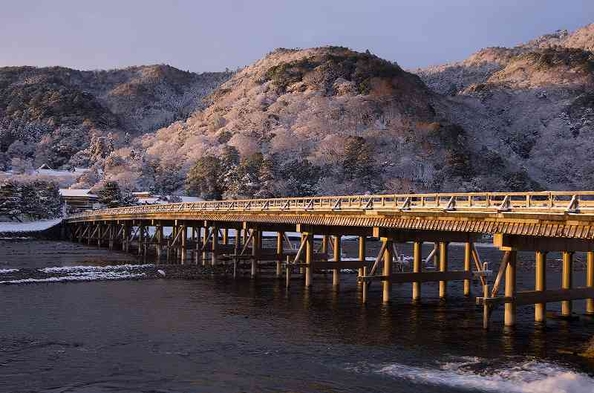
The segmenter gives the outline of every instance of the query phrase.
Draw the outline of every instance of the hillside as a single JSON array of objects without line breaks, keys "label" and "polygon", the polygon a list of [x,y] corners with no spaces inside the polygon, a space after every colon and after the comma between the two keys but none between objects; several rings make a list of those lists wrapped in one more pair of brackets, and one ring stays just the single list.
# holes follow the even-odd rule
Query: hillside
[{"label": "hillside", "polygon": [[79,152],[90,147],[93,138],[110,138],[109,142],[116,145],[124,143],[126,133],[132,136],[153,131],[185,117],[202,106],[202,99],[231,76],[227,73],[214,73],[196,74],[182,71],[166,65],[153,65],[106,71],[80,71],[59,67],[44,68],[26,67],[0,67],[0,166],[4,169],[11,164],[13,158],[28,161],[37,166],[46,163],[55,168],[69,164],[80,165],[89,163],[69,161]]},{"label": "hillside", "polygon": [[505,156],[514,165],[525,168],[529,176],[543,187],[551,189],[592,189],[594,185],[594,174],[592,167],[594,140],[594,95],[591,90],[594,85],[594,56],[591,50],[594,44],[594,23],[572,33],[561,31],[543,36],[512,48],[487,48],[458,63],[418,70],[418,74],[434,92],[448,96],[447,103],[441,110],[448,119],[461,125],[468,132],[471,143],[481,143]]},{"label": "hillside", "polygon": [[[164,178],[167,183],[165,193],[184,188],[188,191],[206,197],[241,197],[410,191],[525,188],[532,185],[523,172],[507,165],[502,157],[480,145],[469,145],[466,130],[436,113],[435,107],[444,105],[442,97],[430,91],[418,77],[403,70],[397,65],[367,53],[359,53],[338,46],[300,50],[278,49],[235,75],[212,94],[210,106],[193,114],[188,119],[135,140],[132,147],[118,150],[106,162],[106,177],[132,188],[162,188]],[[497,174],[488,173],[493,166],[499,170]]]}]

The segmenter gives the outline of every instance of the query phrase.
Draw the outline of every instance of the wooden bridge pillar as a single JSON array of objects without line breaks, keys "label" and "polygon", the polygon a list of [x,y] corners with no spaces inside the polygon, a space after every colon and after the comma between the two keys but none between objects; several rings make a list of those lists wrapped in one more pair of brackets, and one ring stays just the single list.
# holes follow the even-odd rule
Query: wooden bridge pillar
[{"label": "wooden bridge pillar", "polygon": [[[448,268],[448,242],[439,242],[439,270],[442,272],[447,272]],[[447,290],[448,282],[444,280],[445,281],[439,281],[439,298],[444,300],[447,296]]]},{"label": "wooden bridge pillar", "polygon": [[[594,289],[594,252],[591,251],[587,253],[586,282],[586,287]],[[594,298],[586,299],[586,314],[590,315],[594,315]]]},{"label": "wooden bridge pillar", "polygon": [[222,239],[222,243],[225,245],[229,245],[229,230],[228,228],[224,228],[223,231]]},{"label": "wooden bridge pillar", "polygon": [[313,273],[314,245],[314,236],[310,233],[306,233],[304,241],[306,242],[306,246],[305,253],[306,251],[305,260],[306,265],[305,274],[305,287],[309,289],[312,285]]},{"label": "wooden bridge pillar", "polygon": [[108,244],[108,248],[109,250],[113,250],[114,246],[114,241],[115,235],[114,230],[114,226],[112,222],[110,222],[107,227]]},{"label": "wooden bridge pillar", "polygon": [[388,303],[390,300],[391,291],[392,287],[391,277],[393,270],[393,241],[388,238],[382,238],[382,242],[386,245],[383,257],[383,275],[385,278],[382,282],[383,284],[382,297],[383,303]]},{"label": "wooden bridge pillar", "polygon": [[163,228],[162,223],[158,222],[156,226],[156,251],[157,257],[160,261],[161,258],[163,245]]},{"label": "wooden bridge pillar", "polygon": [[321,252],[321,253],[326,254],[328,254],[329,246],[328,248],[329,242],[329,235],[325,235],[322,237]]},{"label": "wooden bridge pillar", "polygon": [[143,251],[144,243],[145,231],[145,227],[143,222],[142,221],[139,225],[138,236],[138,255],[142,255]]},{"label": "wooden bridge pillar", "polygon": [[[505,274],[505,297],[513,298],[516,293],[516,275],[517,255],[517,251],[513,250],[509,252],[509,259],[506,267]],[[505,303],[504,310],[504,325],[510,327],[515,325],[516,321],[516,306],[515,302]]]},{"label": "wooden bridge pillar", "polygon": [[[334,262],[340,264],[341,258],[341,235],[335,235],[333,238],[333,256]],[[340,284],[340,269],[333,269],[333,285],[336,289]]]},{"label": "wooden bridge pillar", "polygon": [[[535,257],[535,291],[546,291],[546,257],[547,253],[542,251],[537,251]],[[536,303],[535,306],[535,322],[544,322],[546,319],[546,303]]]},{"label": "wooden bridge pillar", "polygon": [[262,233],[260,229],[254,227],[253,231],[252,240],[252,247],[251,270],[251,277],[254,278],[258,275],[258,264],[260,257],[261,253],[262,237]]},{"label": "wooden bridge pillar", "polygon": [[[365,262],[366,260],[366,236],[359,236],[358,243],[358,259],[361,261]],[[363,267],[361,267],[358,272],[358,276],[363,276],[364,274]]]},{"label": "wooden bridge pillar", "polygon": [[187,226],[184,222],[180,227],[181,233],[181,241],[180,246],[181,250],[180,255],[180,260],[181,264],[184,264],[187,258]]},{"label": "wooden bridge pillar", "polygon": [[[413,273],[421,273],[422,269],[422,242],[416,241],[413,244]],[[412,282],[412,300],[416,302],[420,301],[421,297],[421,282]]]},{"label": "wooden bridge pillar", "polygon": [[218,226],[213,226],[212,229],[211,258],[211,265],[215,265],[217,262],[217,257],[219,246],[219,230]]},{"label": "wooden bridge pillar", "polygon": [[284,233],[283,231],[279,231],[278,233],[277,231],[276,246],[276,252],[277,256],[276,261],[276,277],[281,279],[282,275],[282,267],[284,248]]},{"label": "wooden bridge pillar", "polygon": [[[471,265],[472,255],[472,251],[473,243],[466,241],[464,251],[464,271],[468,272],[472,272]],[[463,283],[463,295],[467,297],[471,295],[471,279],[465,279]]]},{"label": "wooden bridge pillar", "polygon": [[[572,289],[573,261],[573,252],[563,252],[562,257],[562,289]],[[571,316],[572,312],[572,300],[566,300],[562,302],[562,316],[567,317]]]},{"label": "wooden bridge pillar", "polygon": [[101,247],[102,242],[101,242],[103,234],[103,224],[101,223],[97,223],[97,246],[100,247]]}]

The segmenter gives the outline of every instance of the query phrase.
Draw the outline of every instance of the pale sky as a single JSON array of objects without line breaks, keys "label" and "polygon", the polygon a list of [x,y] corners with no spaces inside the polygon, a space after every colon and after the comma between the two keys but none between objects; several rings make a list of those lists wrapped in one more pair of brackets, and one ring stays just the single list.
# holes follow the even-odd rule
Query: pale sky
[{"label": "pale sky", "polygon": [[107,69],[144,64],[165,63],[183,69],[197,72],[233,69],[250,64],[276,47],[299,48],[327,45],[339,45],[362,51],[369,49],[372,53],[410,68],[460,60],[485,46],[511,46],[557,29],[573,30],[594,21],[594,1],[590,0],[261,0],[159,0],[37,0],[0,0],[0,65],[65,66],[80,69]]}]

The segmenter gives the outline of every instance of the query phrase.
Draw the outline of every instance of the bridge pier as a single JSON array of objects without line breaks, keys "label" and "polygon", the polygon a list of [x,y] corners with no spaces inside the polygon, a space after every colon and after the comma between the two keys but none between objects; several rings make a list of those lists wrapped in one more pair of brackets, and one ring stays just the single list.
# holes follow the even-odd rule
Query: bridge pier
[{"label": "bridge pier", "polygon": [[509,259],[507,265],[505,272],[505,296],[512,299],[512,302],[505,303],[504,309],[504,325],[510,327],[514,326],[516,322],[516,304],[514,298],[516,294],[516,271],[517,255],[517,251],[510,251]]},{"label": "bridge pier", "polygon": [[385,246],[383,257],[383,274],[384,278],[382,287],[382,301],[387,304],[390,300],[392,286],[392,278],[391,278],[393,270],[393,241],[388,238],[382,238],[383,245]]},{"label": "bridge pier", "polygon": [[[423,243],[419,241],[415,241],[413,244],[413,273],[421,273],[422,269],[422,245]],[[412,282],[412,300],[415,302],[419,302],[421,299],[421,282]]]},{"label": "bridge pier", "polygon": [[[366,236],[359,236],[358,241],[358,260],[361,261],[366,262]],[[358,277],[364,276],[365,275],[364,268],[365,267],[360,267],[358,271]],[[358,283],[360,283],[359,280]]]},{"label": "bridge pier", "polygon": [[261,253],[262,239],[262,233],[259,228],[252,228],[252,247],[251,270],[251,277],[253,278],[257,277],[258,273],[258,264],[260,257]]},{"label": "bridge pier", "polygon": [[[588,251],[586,263],[586,287],[592,289],[594,292],[594,251]],[[594,298],[587,298],[586,301],[586,314],[590,315],[594,315]]]},{"label": "bridge pier", "polygon": [[305,271],[305,287],[309,289],[312,285],[313,276],[314,244],[314,237],[313,233],[304,233],[305,237],[304,241],[305,241],[306,245],[305,256],[305,262],[306,266]]},{"label": "bridge pier", "polygon": [[[536,251],[535,258],[535,291],[542,292],[546,290],[546,258],[547,252],[540,251]],[[535,303],[535,322],[545,322],[546,318],[546,303]]]},{"label": "bridge pier", "polygon": [[279,231],[277,232],[276,243],[276,278],[281,278],[282,276],[282,266],[284,250],[284,237],[285,233],[283,231]]},{"label": "bridge pier", "polygon": [[[334,262],[340,264],[341,260],[341,251],[342,253],[341,246],[342,246],[341,241],[341,235],[335,235],[333,238],[333,258]],[[341,271],[338,267],[333,270],[333,286],[336,290],[340,284],[340,275]]]},{"label": "bridge pier", "polygon": [[[439,271],[443,273],[448,272],[448,242],[441,241],[443,242],[439,242]],[[446,299],[447,295],[447,290],[448,282],[445,280],[441,280],[439,283],[439,299]]]},{"label": "bridge pier", "polygon": [[[464,271],[471,274],[472,270],[471,266],[473,242],[465,242],[464,251]],[[467,297],[471,295],[471,279],[469,278],[464,280],[463,285],[463,295]]]},{"label": "bridge pier", "polygon": [[[562,289],[568,290],[572,288],[573,278],[573,252],[564,251],[562,254]],[[561,315],[564,317],[570,317],[572,314],[572,300],[564,300],[561,305],[562,309]]]}]

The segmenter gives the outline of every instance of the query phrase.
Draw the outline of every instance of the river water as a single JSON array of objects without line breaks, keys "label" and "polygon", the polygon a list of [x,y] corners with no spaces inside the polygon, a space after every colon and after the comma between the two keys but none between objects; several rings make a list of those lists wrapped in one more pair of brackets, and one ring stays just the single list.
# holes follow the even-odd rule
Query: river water
[{"label": "river water", "polygon": [[[382,306],[379,284],[371,287],[369,303],[363,306],[354,275],[343,274],[339,293],[332,288],[330,276],[315,275],[313,291],[306,291],[297,279],[287,292],[282,281],[264,277],[258,279],[221,277],[186,279],[157,278],[156,269],[166,270],[169,265],[155,266],[153,260],[137,260],[134,256],[71,243],[20,239],[0,241],[0,392],[428,392],[594,392],[594,362],[573,354],[594,335],[594,319],[583,317],[570,321],[549,318],[545,329],[534,325],[532,306],[518,307],[518,326],[512,330],[502,329],[502,310],[495,311],[491,331],[482,330],[481,311],[474,306],[472,299],[463,299],[461,284],[451,282],[447,304],[437,300],[437,284],[423,284],[423,304],[410,303],[410,284],[394,285],[392,304]],[[531,255],[519,255],[522,262],[518,278],[520,287],[532,288]],[[495,271],[501,253],[484,246],[478,250]],[[463,247],[452,246],[452,268],[459,264]],[[559,286],[560,277],[551,271],[548,277],[550,288]],[[579,260],[576,264],[575,285],[584,283]],[[575,302],[575,314],[583,313],[583,302]],[[345,251],[354,251],[356,244],[346,242]],[[558,265],[553,254],[548,262],[554,267]],[[550,304],[549,310],[559,310],[558,304]],[[481,288],[475,283],[473,289],[476,294]]]}]

